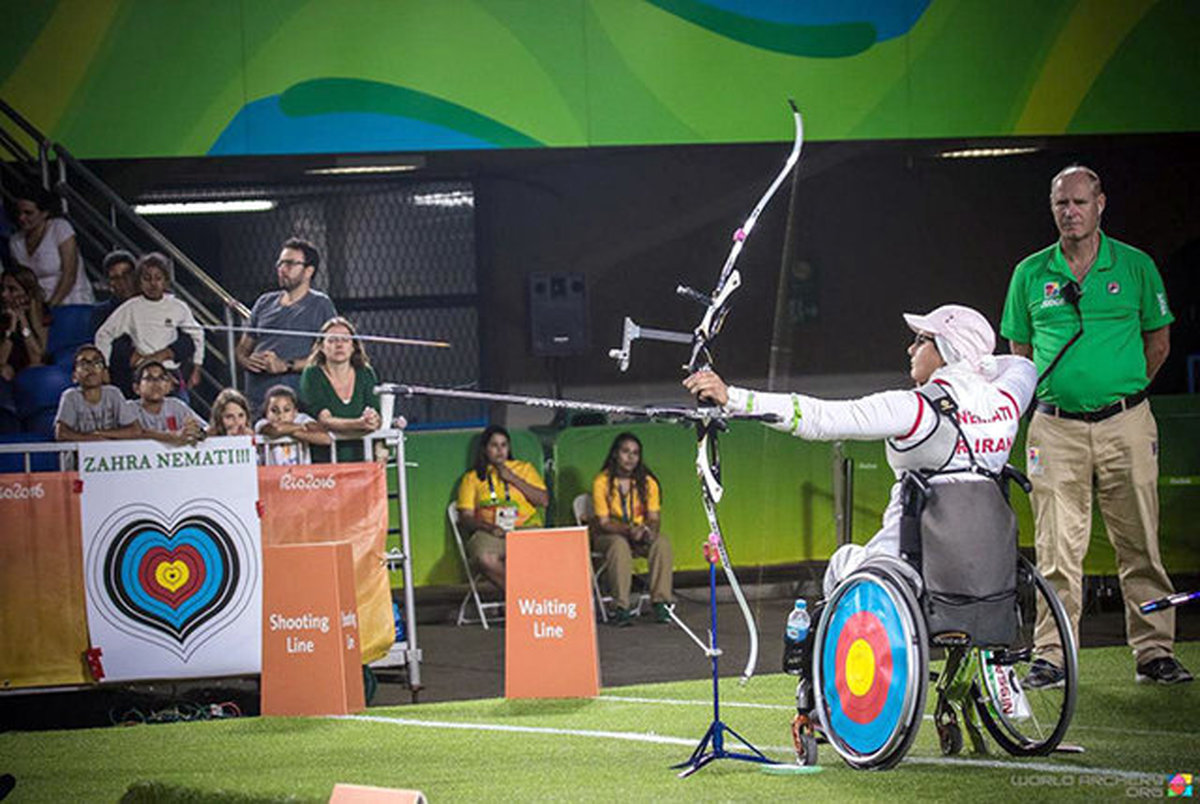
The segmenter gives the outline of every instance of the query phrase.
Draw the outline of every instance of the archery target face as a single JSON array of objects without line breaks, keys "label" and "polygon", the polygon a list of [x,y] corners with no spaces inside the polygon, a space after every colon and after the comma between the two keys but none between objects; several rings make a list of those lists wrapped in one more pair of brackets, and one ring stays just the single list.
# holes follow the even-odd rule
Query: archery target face
[{"label": "archery target face", "polygon": [[911,616],[880,582],[870,578],[860,578],[847,587],[836,602],[820,648],[822,693],[831,731],[856,753],[868,755],[884,747],[897,730],[903,727],[906,694],[909,682],[911,648],[907,636],[912,630]]}]

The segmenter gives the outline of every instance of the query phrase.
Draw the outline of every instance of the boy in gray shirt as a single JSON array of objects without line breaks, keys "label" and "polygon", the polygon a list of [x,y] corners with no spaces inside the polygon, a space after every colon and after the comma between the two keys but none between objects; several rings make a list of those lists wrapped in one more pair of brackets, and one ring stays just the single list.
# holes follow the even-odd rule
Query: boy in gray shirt
[{"label": "boy in gray shirt", "polygon": [[141,430],[140,436],[172,445],[193,445],[206,436],[206,422],[186,404],[177,398],[168,396],[174,386],[175,378],[159,361],[149,361],[140,365],[135,374],[135,382],[139,398],[126,403],[134,415]]},{"label": "boy in gray shirt", "polygon": [[75,351],[72,379],[77,385],[64,391],[61,397],[55,423],[55,438],[59,441],[83,441],[138,438],[142,436],[135,412],[127,405],[123,395],[115,386],[106,384],[107,374],[104,358],[99,349],[92,344],[84,344]]}]

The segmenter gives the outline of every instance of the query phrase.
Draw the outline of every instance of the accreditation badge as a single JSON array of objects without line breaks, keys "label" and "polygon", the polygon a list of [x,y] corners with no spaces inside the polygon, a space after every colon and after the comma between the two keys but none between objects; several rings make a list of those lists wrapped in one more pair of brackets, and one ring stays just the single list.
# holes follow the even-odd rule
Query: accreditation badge
[{"label": "accreditation badge", "polygon": [[1026,467],[1028,475],[1033,476],[1039,476],[1044,474],[1044,467],[1041,461],[1040,451],[1038,447],[1027,447],[1027,456]]},{"label": "accreditation badge", "polygon": [[518,513],[518,507],[513,505],[495,507],[495,523],[505,531],[510,531],[516,529]]}]

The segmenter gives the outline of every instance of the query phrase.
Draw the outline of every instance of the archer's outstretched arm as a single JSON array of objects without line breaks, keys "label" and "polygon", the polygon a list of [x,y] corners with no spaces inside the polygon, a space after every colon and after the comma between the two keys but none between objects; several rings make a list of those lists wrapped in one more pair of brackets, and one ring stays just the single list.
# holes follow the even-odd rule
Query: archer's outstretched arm
[{"label": "archer's outstretched arm", "polygon": [[851,400],[823,400],[800,394],[762,392],[726,385],[720,377],[711,371],[699,371],[684,380],[684,386],[701,398],[720,404],[729,412],[774,414],[779,420],[767,426],[807,440],[829,440],[842,439],[873,440],[911,435],[922,422],[922,409],[919,396],[911,390],[886,391]]}]

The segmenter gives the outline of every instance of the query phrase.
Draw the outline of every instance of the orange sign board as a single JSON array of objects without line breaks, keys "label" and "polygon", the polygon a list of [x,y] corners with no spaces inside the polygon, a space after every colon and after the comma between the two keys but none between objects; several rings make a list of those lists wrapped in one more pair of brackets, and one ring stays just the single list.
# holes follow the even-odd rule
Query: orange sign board
[{"label": "orange sign board", "polygon": [[427,800],[421,791],[402,789],[395,789],[361,785],[337,783],[329,800],[329,804],[424,804]]},{"label": "orange sign board", "polygon": [[336,541],[350,542],[353,551],[362,652],[366,663],[386,656],[395,636],[391,592],[384,562],[388,521],[386,481],[382,464],[366,463],[260,467],[258,471],[263,546]]},{"label": "orange sign board", "polygon": [[600,684],[597,642],[590,575],[590,557],[586,527],[510,531],[506,538],[506,674],[505,693],[507,698],[568,698],[597,696]]},{"label": "orange sign board", "polygon": [[359,631],[351,545],[343,542],[263,547],[263,615],[261,709],[264,715],[309,715],[346,714],[364,709]]},{"label": "orange sign board", "polygon": [[84,595],[80,516],[76,472],[64,473],[0,474],[0,611],[0,687],[11,688],[90,682],[82,656],[89,646]]}]

